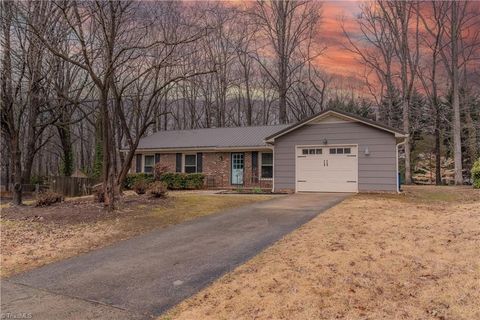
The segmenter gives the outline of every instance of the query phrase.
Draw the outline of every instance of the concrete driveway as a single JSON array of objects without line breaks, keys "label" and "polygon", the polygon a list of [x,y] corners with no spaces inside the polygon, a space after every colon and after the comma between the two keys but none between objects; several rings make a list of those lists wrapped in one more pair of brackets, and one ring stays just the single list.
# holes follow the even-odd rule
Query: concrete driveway
[{"label": "concrete driveway", "polygon": [[250,258],[283,236],[310,220],[323,211],[343,200],[349,194],[296,194],[245,206],[152,232],[79,256],[45,266],[2,281],[2,314],[31,314],[34,319],[120,319],[138,319],[154,317],[200,290],[214,280]]}]

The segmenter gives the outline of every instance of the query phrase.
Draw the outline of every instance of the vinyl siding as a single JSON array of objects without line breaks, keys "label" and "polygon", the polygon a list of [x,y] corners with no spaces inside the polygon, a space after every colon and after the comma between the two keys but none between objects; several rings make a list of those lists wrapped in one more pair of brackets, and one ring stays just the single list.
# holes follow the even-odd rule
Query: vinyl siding
[{"label": "vinyl siding", "polygon": [[[396,167],[396,142],[393,134],[367,125],[355,122],[346,122],[344,123],[330,123],[306,125],[302,127],[276,139],[275,144],[274,161],[275,165],[274,172],[274,178],[275,190],[295,189],[295,149],[297,145],[323,145],[323,140],[328,139],[328,145],[345,144],[358,144],[358,165],[359,169],[358,176],[358,187],[360,192],[371,191],[396,191],[397,176]],[[367,146],[371,155],[366,156],[364,152]]]}]

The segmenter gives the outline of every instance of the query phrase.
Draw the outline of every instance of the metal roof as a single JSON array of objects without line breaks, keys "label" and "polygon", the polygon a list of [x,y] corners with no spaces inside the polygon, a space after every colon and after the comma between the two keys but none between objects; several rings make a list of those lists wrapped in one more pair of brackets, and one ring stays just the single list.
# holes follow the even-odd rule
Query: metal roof
[{"label": "metal roof", "polygon": [[160,131],[141,139],[137,149],[173,149],[196,148],[226,148],[259,147],[266,147],[265,138],[290,126],[285,124],[285,125],[256,126],[244,127],[210,128],[186,130],[164,131]]}]

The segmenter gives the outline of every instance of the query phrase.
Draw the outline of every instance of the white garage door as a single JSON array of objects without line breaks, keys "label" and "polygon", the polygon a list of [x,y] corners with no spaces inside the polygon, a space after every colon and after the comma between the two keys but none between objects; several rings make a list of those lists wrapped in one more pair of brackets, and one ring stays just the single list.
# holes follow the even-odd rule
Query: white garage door
[{"label": "white garage door", "polygon": [[297,147],[296,154],[296,181],[297,191],[324,192],[358,192],[358,150],[357,146],[309,146],[307,147]]}]

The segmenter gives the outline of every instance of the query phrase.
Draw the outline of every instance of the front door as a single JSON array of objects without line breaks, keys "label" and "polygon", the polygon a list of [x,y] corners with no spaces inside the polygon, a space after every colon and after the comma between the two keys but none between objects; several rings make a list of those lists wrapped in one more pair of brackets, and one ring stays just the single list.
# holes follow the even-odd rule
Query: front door
[{"label": "front door", "polygon": [[231,156],[231,181],[232,185],[243,185],[244,161],[244,153],[232,153]]}]

